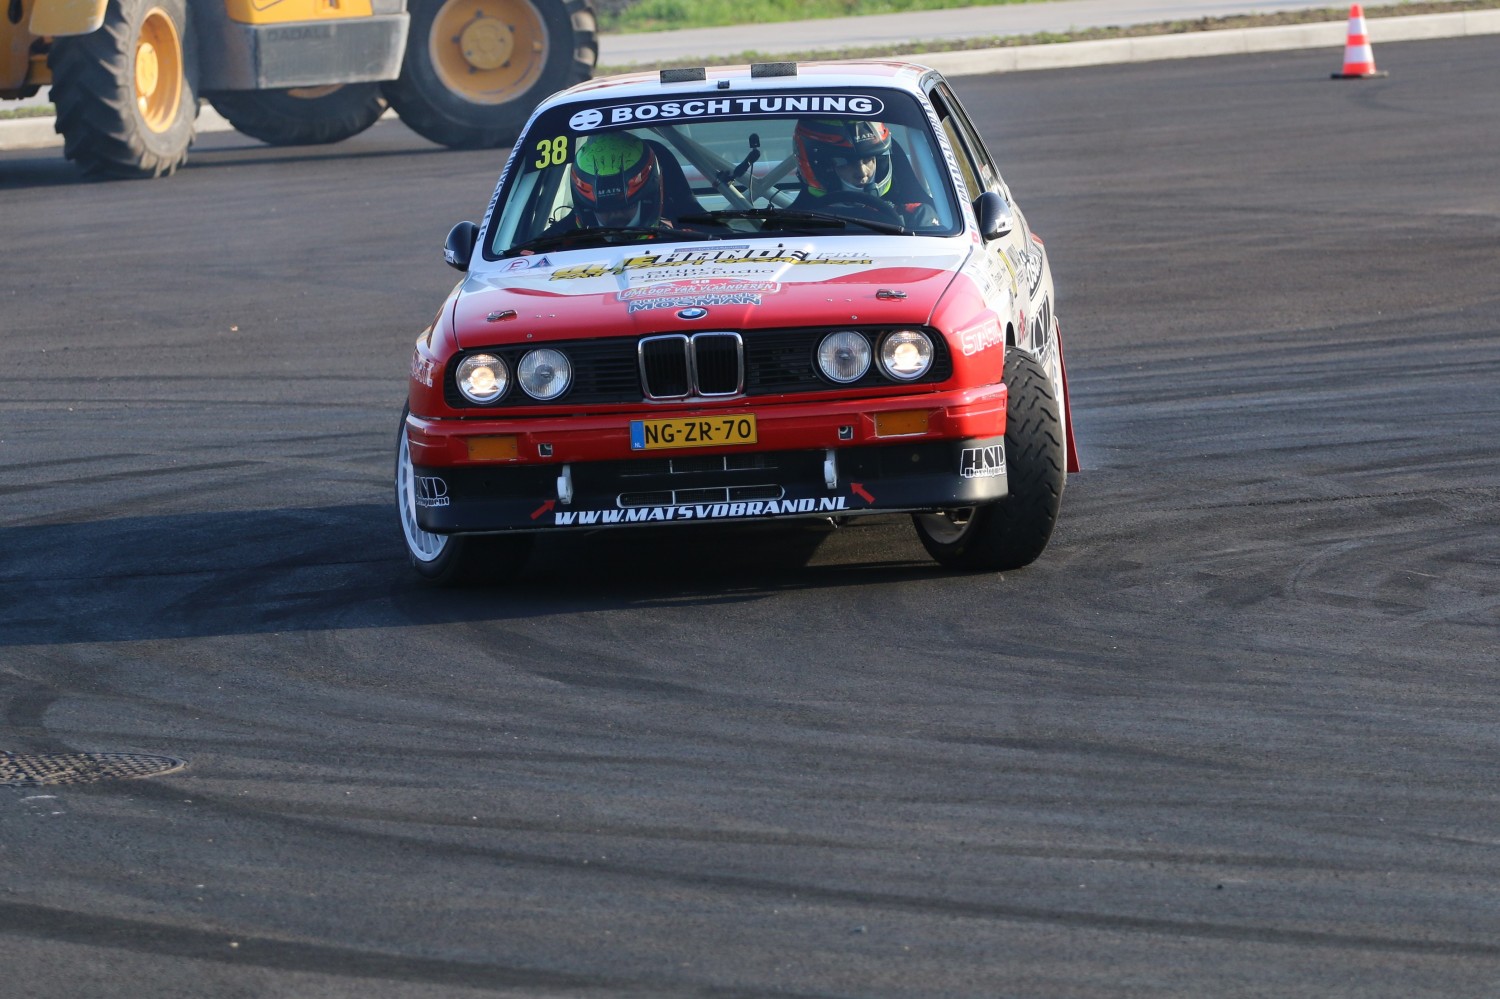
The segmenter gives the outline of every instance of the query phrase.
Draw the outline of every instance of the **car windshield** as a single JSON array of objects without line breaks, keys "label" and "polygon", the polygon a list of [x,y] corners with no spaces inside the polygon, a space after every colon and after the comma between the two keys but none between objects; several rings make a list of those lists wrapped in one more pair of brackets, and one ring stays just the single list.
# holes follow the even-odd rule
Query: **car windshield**
[{"label": "car windshield", "polygon": [[950,169],[916,97],[900,90],[809,88],[793,90],[715,91],[611,100],[605,91],[592,102],[563,104],[539,115],[518,142],[485,248],[487,258],[623,243],[805,235],[953,235],[962,229]]}]

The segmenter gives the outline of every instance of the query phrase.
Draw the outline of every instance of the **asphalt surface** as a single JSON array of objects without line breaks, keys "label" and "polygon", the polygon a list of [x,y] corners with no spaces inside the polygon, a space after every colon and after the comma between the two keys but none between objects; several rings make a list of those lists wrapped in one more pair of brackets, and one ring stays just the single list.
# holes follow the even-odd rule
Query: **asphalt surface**
[{"label": "asphalt surface", "polygon": [[1500,289],[1494,267],[1500,232],[1500,66],[1490,40],[1387,45],[1383,81],[1333,82],[1326,51],[964,79],[963,93],[1053,260],[1084,470],[1070,480],[1054,542],[1031,569],[983,577],[938,570],[900,518],[833,531],[676,531],[546,539],[518,588],[454,594],[422,588],[405,567],[388,482],[411,342],[454,279],[439,252],[449,224],[484,210],[500,156],[436,151],[394,123],[338,147],[289,152],[211,135],[177,177],[157,183],[82,183],[52,150],[0,152],[0,211],[11,239],[0,281],[0,328],[8,355],[0,416],[0,748],[17,754],[134,753],[183,758],[188,767],[164,777],[0,790],[0,992],[41,999],[104,996],[1482,996],[1500,990],[1497,626],[1500,622]]}]

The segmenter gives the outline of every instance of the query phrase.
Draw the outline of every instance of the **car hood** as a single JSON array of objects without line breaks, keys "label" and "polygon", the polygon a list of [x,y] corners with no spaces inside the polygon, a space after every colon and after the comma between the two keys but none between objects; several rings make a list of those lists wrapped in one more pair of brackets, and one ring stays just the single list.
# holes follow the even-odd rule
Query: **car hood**
[{"label": "car hood", "polygon": [[963,239],[876,236],[865,240],[787,239],[618,247],[527,256],[481,264],[464,281],[454,304],[454,330],[461,349],[498,344],[720,329],[745,329],[862,324],[925,324],[972,249]]}]

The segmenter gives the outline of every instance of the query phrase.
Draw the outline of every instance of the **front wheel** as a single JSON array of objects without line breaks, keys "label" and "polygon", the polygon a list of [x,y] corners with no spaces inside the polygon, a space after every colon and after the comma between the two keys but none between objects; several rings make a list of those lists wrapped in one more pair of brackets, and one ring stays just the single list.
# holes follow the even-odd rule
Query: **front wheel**
[{"label": "front wheel", "polygon": [[186,0],[109,0],[102,26],[89,34],[55,39],[48,57],[57,130],[64,138],[64,157],[76,162],[86,174],[128,177],[157,177],[171,174],[186,161],[196,126],[198,73],[195,40],[190,26]]},{"label": "front wheel", "polygon": [[915,515],[913,521],[920,539],[931,556],[945,567],[973,570],[1002,571],[1019,568],[1034,562],[1045,549],[1057,521],[1066,476],[1061,409],[1046,370],[1028,353],[1013,347],[1007,349],[1003,375],[1008,391],[1005,449],[1008,495],[1002,500],[980,506]]},{"label": "front wheel", "polygon": [[404,410],[398,432],[395,472],[396,503],[409,561],[418,575],[435,585],[496,584],[512,579],[523,568],[533,542],[532,535],[465,536],[433,534],[422,529],[417,520],[419,488],[427,496],[434,496],[442,488],[433,483],[420,484],[411,461]]},{"label": "front wheel", "polygon": [[241,133],[272,145],[283,146],[334,143],[351,137],[371,127],[388,106],[378,84],[363,83],[310,88],[254,91],[226,91],[213,94],[209,99],[213,107]]},{"label": "front wheel", "polygon": [[452,148],[488,148],[512,144],[534,108],[545,96],[589,78],[597,61],[596,19],[591,0],[409,0],[410,29],[400,76],[384,85],[384,93],[403,121],[424,138]]}]

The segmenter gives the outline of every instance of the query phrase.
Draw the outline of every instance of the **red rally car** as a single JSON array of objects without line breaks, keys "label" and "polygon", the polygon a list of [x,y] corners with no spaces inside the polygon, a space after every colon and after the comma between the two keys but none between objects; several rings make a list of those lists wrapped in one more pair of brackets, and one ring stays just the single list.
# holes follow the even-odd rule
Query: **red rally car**
[{"label": "red rally car", "polygon": [[1078,470],[1049,261],[950,85],[930,68],[896,61],[674,70],[591,81],[554,96],[537,109],[512,151],[482,223],[460,222],[449,235],[444,259],[465,274],[415,345],[396,455],[396,500],[410,560],[419,575],[439,583],[502,577],[519,569],[537,532],[633,525],[827,518],[909,511],[925,548],[943,565],[980,570],[1016,569],[1037,559],[1053,533],[1067,472]]}]

